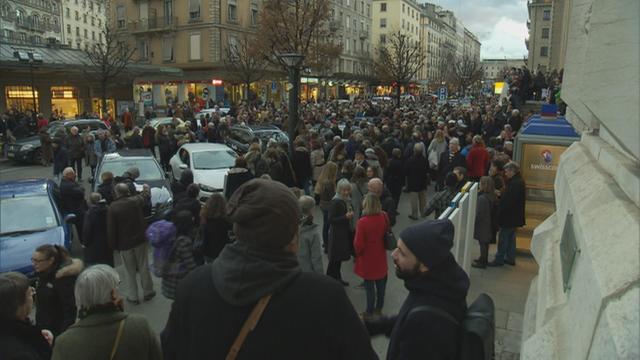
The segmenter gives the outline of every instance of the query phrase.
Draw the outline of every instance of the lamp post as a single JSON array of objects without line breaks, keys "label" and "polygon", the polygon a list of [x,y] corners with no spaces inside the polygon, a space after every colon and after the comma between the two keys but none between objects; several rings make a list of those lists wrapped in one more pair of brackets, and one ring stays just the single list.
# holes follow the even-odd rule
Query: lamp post
[{"label": "lamp post", "polygon": [[30,76],[32,97],[34,114],[33,113],[34,119],[39,110],[38,105],[36,101],[35,89],[34,72],[34,64],[40,64],[44,61],[40,53],[34,52],[28,52],[20,50],[14,52],[14,56],[18,59],[20,63],[28,64],[30,69]]},{"label": "lamp post", "polygon": [[294,149],[293,142],[295,138],[297,125],[298,125],[298,111],[300,91],[300,77],[301,65],[304,59],[303,54],[293,53],[283,53],[278,55],[278,56],[286,65],[288,69],[289,81],[291,88],[289,91],[289,109],[288,132],[290,153],[293,153]]}]

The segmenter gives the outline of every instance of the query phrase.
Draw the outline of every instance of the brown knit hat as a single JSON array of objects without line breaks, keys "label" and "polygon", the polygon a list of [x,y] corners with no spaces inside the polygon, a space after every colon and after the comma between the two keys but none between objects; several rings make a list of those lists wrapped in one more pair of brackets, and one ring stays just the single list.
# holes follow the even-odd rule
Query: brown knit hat
[{"label": "brown knit hat", "polygon": [[227,205],[227,216],[234,224],[233,228],[238,241],[242,241],[260,248],[275,250],[280,250],[290,243],[298,231],[299,221],[301,215],[297,200],[291,190],[279,182],[261,179],[254,179],[244,184],[233,193]]}]

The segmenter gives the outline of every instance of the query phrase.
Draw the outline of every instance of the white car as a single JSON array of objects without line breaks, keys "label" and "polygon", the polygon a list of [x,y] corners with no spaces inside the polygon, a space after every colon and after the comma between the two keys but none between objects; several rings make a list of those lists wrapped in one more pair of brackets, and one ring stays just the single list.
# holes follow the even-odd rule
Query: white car
[{"label": "white car", "polygon": [[200,193],[199,198],[201,202],[205,202],[213,193],[223,193],[228,170],[234,166],[237,155],[233,150],[224,144],[204,143],[189,143],[181,146],[175,155],[170,159],[171,175],[172,180],[178,181],[183,171],[189,169],[193,172],[194,178],[194,182],[200,185]]}]

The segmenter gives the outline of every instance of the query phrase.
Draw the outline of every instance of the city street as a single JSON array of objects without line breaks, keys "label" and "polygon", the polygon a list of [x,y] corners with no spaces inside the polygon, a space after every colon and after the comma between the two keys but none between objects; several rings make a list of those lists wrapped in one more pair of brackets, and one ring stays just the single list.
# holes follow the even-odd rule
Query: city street
[{"label": "city street", "polygon": [[[481,293],[487,293],[494,299],[496,310],[496,359],[517,359],[519,354],[524,309],[530,281],[537,273],[538,267],[533,258],[520,256],[516,267],[506,266],[499,268],[489,268],[485,270],[471,269],[471,286],[467,300],[469,304]],[[127,312],[143,314],[149,321],[154,330],[159,334],[164,327],[170,310],[171,301],[163,297],[160,291],[160,279],[153,276],[155,289],[158,295],[150,301],[137,306],[126,303]],[[52,177],[52,168],[35,165],[17,164],[10,161],[0,161],[0,181],[5,181],[37,177]],[[392,314],[398,311],[407,294],[402,281],[395,276],[392,262],[389,256],[389,274],[383,313]],[[345,289],[358,314],[365,310],[365,290],[356,287],[361,281],[353,272],[353,261],[343,263],[342,269],[343,278],[351,284]],[[407,196],[403,193],[399,208],[400,213],[394,230],[397,236],[400,231],[414,222],[407,217],[410,212],[410,204]],[[385,357],[388,341],[384,336],[371,339],[378,356]],[[116,267],[123,277],[123,269],[116,255]],[[83,182],[87,195],[91,187],[86,179]],[[74,246],[74,256],[81,256],[81,249]],[[321,224],[322,216],[318,209],[316,219]],[[430,187],[428,198],[433,195],[433,187]],[[123,294],[127,291],[123,284],[120,289]],[[474,247],[474,257],[480,252]],[[89,169],[85,168],[84,173],[89,173]],[[328,262],[325,257],[324,261],[325,267]],[[495,251],[495,247],[491,249],[491,254]]]}]

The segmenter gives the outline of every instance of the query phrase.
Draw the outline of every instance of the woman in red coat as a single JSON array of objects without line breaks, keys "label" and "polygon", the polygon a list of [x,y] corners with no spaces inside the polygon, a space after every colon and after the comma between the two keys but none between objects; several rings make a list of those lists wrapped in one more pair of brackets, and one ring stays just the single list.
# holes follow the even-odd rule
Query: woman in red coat
[{"label": "woman in red coat", "polygon": [[473,181],[479,181],[479,178],[486,175],[487,168],[489,163],[489,154],[486,148],[483,140],[481,136],[477,135],[473,137],[472,144],[473,144],[471,149],[467,155],[466,159],[469,178]]},{"label": "woman in red coat", "polygon": [[387,266],[387,254],[384,245],[384,238],[389,226],[389,220],[387,215],[382,210],[379,198],[369,192],[364,198],[362,206],[362,215],[357,223],[354,244],[356,256],[354,272],[364,279],[364,287],[366,291],[367,304],[366,311],[362,314],[363,318],[371,317],[373,314],[380,315],[384,302],[386,284],[388,267]]}]

